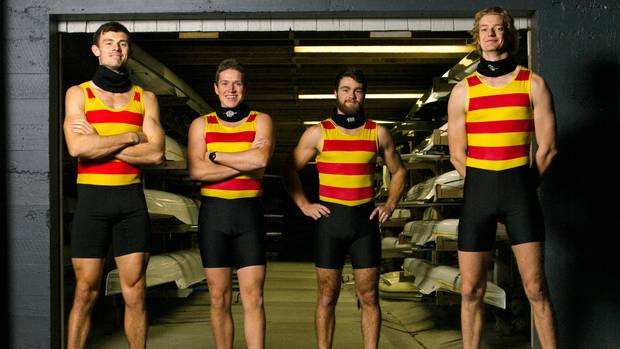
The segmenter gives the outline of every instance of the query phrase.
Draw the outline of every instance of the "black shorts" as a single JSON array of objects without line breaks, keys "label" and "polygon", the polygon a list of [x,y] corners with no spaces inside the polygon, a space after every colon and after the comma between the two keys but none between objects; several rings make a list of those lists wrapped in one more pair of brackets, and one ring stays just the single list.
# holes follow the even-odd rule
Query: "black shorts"
[{"label": "black shorts", "polygon": [[150,247],[150,223],[145,198],[141,183],[122,186],[105,186],[78,184],[78,200],[71,231],[71,250],[73,258],[105,258],[111,243],[114,257],[137,252],[148,252]]},{"label": "black shorts", "polygon": [[326,202],[320,202],[331,210],[329,217],[322,217],[318,220],[315,238],[315,265],[320,268],[339,269],[343,268],[347,252],[350,256],[351,262],[354,269],[364,268],[379,267],[381,259],[381,241],[378,226],[378,219],[368,220],[376,205],[372,202],[356,206],[349,206]]},{"label": "black shorts", "polygon": [[203,196],[200,209],[198,231],[203,268],[231,267],[240,268],[247,266],[266,264],[265,234],[262,228],[262,211],[259,198],[223,199]]},{"label": "black shorts", "polygon": [[544,222],[536,190],[536,181],[528,165],[506,170],[494,171],[467,167],[464,188],[464,203],[462,216],[459,222],[458,233],[458,248],[462,251],[491,251],[494,245],[498,220],[504,222],[512,245],[530,242],[542,242],[544,238]]}]

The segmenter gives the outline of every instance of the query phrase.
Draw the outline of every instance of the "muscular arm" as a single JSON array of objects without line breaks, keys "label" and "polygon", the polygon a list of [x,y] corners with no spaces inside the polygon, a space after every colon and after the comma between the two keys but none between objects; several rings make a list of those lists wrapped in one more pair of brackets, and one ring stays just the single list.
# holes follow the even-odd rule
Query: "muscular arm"
[{"label": "muscular arm", "polygon": [[305,194],[298,172],[306,166],[307,162],[316,157],[319,145],[322,139],[322,134],[320,125],[315,125],[306,130],[301,137],[291,156],[283,168],[283,173],[282,177],[286,188],[289,194],[295,203],[305,215],[316,220],[323,216],[327,216],[330,212],[328,208],[320,204],[310,202]]},{"label": "muscular arm", "polygon": [[275,144],[273,140],[273,123],[269,115],[262,113],[257,116],[256,123],[256,129],[255,140],[252,145],[252,149],[239,152],[217,152],[216,160],[218,164],[243,172],[261,170],[266,167],[273,152]]},{"label": "muscular arm", "polygon": [[404,190],[404,184],[406,176],[406,170],[398,153],[395,148],[393,140],[388,130],[384,126],[379,126],[378,131],[378,138],[380,149],[382,149],[385,163],[392,176],[389,193],[385,205],[376,208],[371,215],[370,219],[377,215],[380,222],[384,222],[391,217],[392,213],[401,197]]},{"label": "muscular arm", "polygon": [[188,137],[188,165],[190,177],[196,180],[212,182],[226,179],[237,175],[242,172],[229,167],[214,163],[206,157],[206,149],[204,137],[205,121],[205,117],[202,116],[195,119],[190,126]]},{"label": "muscular arm", "polygon": [[450,161],[461,176],[465,178],[466,172],[466,156],[467,146],[466,123],[466,117],[467,91],[464,79],[456,85],[452,90],[448,104],[448,136],[450,155]]},{"label": "muscular arm", "polygon": [[78,86],[73,86],[67,91],[65,99],[65,117],[63,128],[65,138],[68,150],[71,156],[83,159],[96,159],[108,157],[129,146],[134,144],[137,137],[135,133],[131,132],[108,136],[102,136],[98,135],[92,125],[89,124],[84,113],[84,91]]},{"label": "muscular arm", "polygon": [[534,112],[535,134],[538,147],[535,156],[536,163],[539,174],[542,175],[548,168],[553,158],[557,153],[556,142],[555,121],[555,117],[552,96],[550,91],[544,80],[540,76],[533,74],[531,82],[531,92]]},{"label": "muscular arm", "polygon": [[163,162],[164,158],[164,145],[165,139],[164,132],[160,124],[159,109],[156,97],[151,91],[144,91],[143,95],[145,112],[142,131],[146,137],[146,142],[124,148],[120,152],[115,155],[116,158],[131,164],[137,165],[154,164],[159,164]]}]

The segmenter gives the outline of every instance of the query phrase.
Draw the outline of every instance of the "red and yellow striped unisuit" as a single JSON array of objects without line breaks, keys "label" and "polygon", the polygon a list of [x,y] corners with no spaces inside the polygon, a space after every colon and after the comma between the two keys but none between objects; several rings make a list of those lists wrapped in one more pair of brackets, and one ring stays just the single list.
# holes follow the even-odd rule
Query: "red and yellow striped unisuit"
[{"label": "red and yellow striped unisuit", "polygon": [[468,148],[467,153],[467,166],[483,169],[499,171],[529,164],[530,160],[530,148],[534,127],[533,112],[530,93],[531,71],[519,66],[519,71],[513,80],[505,86],[497,88],[485,84],[475,72],[466,78],[468,94],[468,104],[466,116],[466,127]]},{"label": "red and yellow striped unisuit", "polygon": [[337,129],[334,123],[330,118],[321,122],[323,144],[321,152],[317,155],[316,159],[319,176],[319,190],[320,200],[350,206],[354,206],[369,202],[374,198],[374,181],[373,177],[375,165],[375,160],[378,147],[377,126],[375,122],[368,120],[360,131],[354,135],[346,134]]},{"label": "red and yellow striped unisuit", "polygon": [[[107,136],[130,132],[141,131],[144,117],[144,108],[142,96],[143,92],[142,88],[134,85],[131,99],[123,108],[115,109],[107,107],[95,94],[90,82],[85,82],[80,85],[85,94],[85,115],[87,120],[96,130],[99,135]],[[113,186],[117,186],[141,183],[141,172],[139,168],[120,160],[109,160],[100,162],[78,161],[78,169],[77,184],[83,184]]]},{"label": "red and yellow striped unisuit", "polygon": [[[257,111],[251,111],[245,122],[238,126],[234,127],[228,127],[222,124],[218,119],[215,113],[211,113],[205,116],[205,133],[204,137],[206,145],[206,152],[239,152],[251,149],[255,136]],[[261,196],[262,191],[262,176],[256,176],[238,175],[236,177],[217,182],[204,182],[201,188],[201,195],[209,197],[214,197],[226,199],[235,199]]]}]

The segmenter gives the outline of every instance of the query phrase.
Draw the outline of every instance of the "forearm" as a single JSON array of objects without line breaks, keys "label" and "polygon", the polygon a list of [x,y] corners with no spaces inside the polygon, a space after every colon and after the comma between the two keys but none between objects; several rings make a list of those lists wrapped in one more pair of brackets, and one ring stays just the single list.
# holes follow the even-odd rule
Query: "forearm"
[{"label": "forearm", "polygon": [[127,147],[123,149],[115,155],[116,158],[131,164],[137,165],[160,164],[164,161],[164,156],[163,145],[153,144],[147,142]]},{"label": "forearm", "polygon": [[456,153],[451,153],[450,160],[456,171],[458,172],[460,176],[464,178],[466,175],[466,156],[465,152],[454,152]]},{"label": "forearm", "polygon": [[242,152],[216,152],[216,162],[222,165],[236,170],[241,172],[256,171],[254,170],[264,169],[267,165],[269,158],[269,152],[262,149],[250,149]]},{"label": "forearm", "polygon": [[207,159],[208,160],[194,160],[190,163],[189,170],[190,177],[193,179],[202,181],[207,182],[214,182],[224,180],[236,176],[242,172],[226,166],[219,165],[214,163]]},{"label": "forearm", "polygon": [[123,133],[121,134],[106,136],[102,136],[94,134],[79,135],[74,138],[69,150],[72,156],[84,159],[98,159],[108,157],[114,155],[121,150],[135,143],[135,133]]},{"label": "forearm", "polygon": [[284,182],[284,186],[295,204],[300,208],[306,205],[310,204],[310,202],[305,194],[302,184],[297,171],[298,170],[285,166],[286,170],[284,172],[282,176]]},{"label": "forearm", "polygon": [[402,196],[404,190],[404,186],[406,175],[406,169],[402,168],[392,175],[392,178],[390,183],[390,187],[387,199],[385,205],[393,209],[397,206]]}]

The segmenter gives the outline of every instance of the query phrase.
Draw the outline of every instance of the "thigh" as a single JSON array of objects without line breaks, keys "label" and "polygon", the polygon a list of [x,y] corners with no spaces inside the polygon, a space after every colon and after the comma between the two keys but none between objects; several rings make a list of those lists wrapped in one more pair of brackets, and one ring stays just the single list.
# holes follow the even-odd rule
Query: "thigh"
[{"label": "thigh", "polygon": [[85,185],[78,185],[78,200],[75,214],[73,218],[71,230],[71,253],[73,258],[105,258],[109,249],[110,244],[112,237],[112,229],[115,207],[109,202],[106,199],[105,191],[95,186]]},{"label": "thigh", "polygon": [[542,283],[544,279],[543,256],[543,244],[540,242],[531,242],[517,245],[512,247],[520,274],[524,285],[529,285],[536,282]]},{"label": "thigh", "polygon": [[351,262],[354,269],[371,268],[380,266],[381,260],[381,241],[377,219],[371,221],[367,220],[370,213],[365,210],[361,210],[360,214],[355,219],[357,224],[355,237],[349,248],[349,253],[351,258]]},{"label": "thigh", "polygon": [[240,291],[242,295],[247,294],[262,294],[264,283],[266,271],[266,267],[263,265],[253,265],[244,267],[237,270],[237,274],[239,282]]},{"label": "thigh", "polygon": [[131,186],[122,196],[118,198],[118,204],[120,208],[118,220],[114,225],[112,242],[114,255],[116,257],[130,254],[139,253],[147,254],[150,250],[150,242],[151,238],[150,229],[150,221],[142,187]]},{"label": "thigh", "polygon": [[510,179],[510,183],[506,183],[506,199],[503,203],[503,210],[505,215],[506,227],[511,243],[515,245],[530,242],[540,242],[544,241],[544,222],[541,208],[535,188],[528,170],[524,168],[514,172]]},{"label": "thigh", "polygon": [[495,189],[496,181],[495,174],[490,171],[468,168],[465,180],[463,207],[458,229],[458,248],[462,251],[479,252],[492,250],[494,244],[497,227],[497,193]]},{"label": "thigh", "polygon": [[218,268],[206,268],[204,269],[207,282],[209,290],[211,296],[217,295],[228,294],[232,295],[232,268],[228,267],[220,267]]},{"label": "thigh", "polygon": [[492,258],[491,252],[476,252],[458,251],[459,270],[460,270],[462,285],[463,289],[470,290],[474,288],[485,287],[488,269],[490,265]]},{"label": "thigh", "polygon": [[334,269],[342,269],[345,260],[349,245],[347,241],[343,239],[338,235],[348,227],[334,224],[334,220],[337,220],[336,214],[332,211],[330,215],[326,217],[321,217],[317,223],[314,241],[314,247],[315,265],[317,268]]},{"label": "thigh", "polygon": [[233,258],[233,264],[238,269],[249,266],[257,266],[266,264],[266,238],[262,222],[262,214],[259,203],[256,199],[239,199],[240,201],[237,209],[238,215],[234,226],[233,235],[234,236],[231,240],[231,247]]},{"label": "thigh", "polygon": [[337,269],[316,267],[315,269],[317,280],[318,294],[324,296],[333,297],[339,295],[340,290],[342,281],[342,269],[340,268]]},{"label": "thigh", "polygon": [[72,263],[74,271],[78,285],[86,285],[92,290],[99,290],[101,282],[105,259],[101,258],[72,258]]},{"label": "thigh", "polygon": [[355,284],[356,290],[358,294],[363,294],[377,290],[380,275],[379,268],[361,268],[359,269],[354,269]]},{"label": "thigh", "polygon": [[126,291],[136,286],[146,287],[146,282],[145,278],[149,257],[148,253],[141,252],[137,252],[115,257],[115,261],[118,268],[121,290],[124,295]]},{"label": "thigh", "polygon": [[221,204],[220,200],[225,199],[209,198],[203,197],[199,213],[198,234],[202,263],[204,268],[230,268],[233,266],[231,245],[229,233],[230,229],[228,220],[226,215],[227,211]]}]

